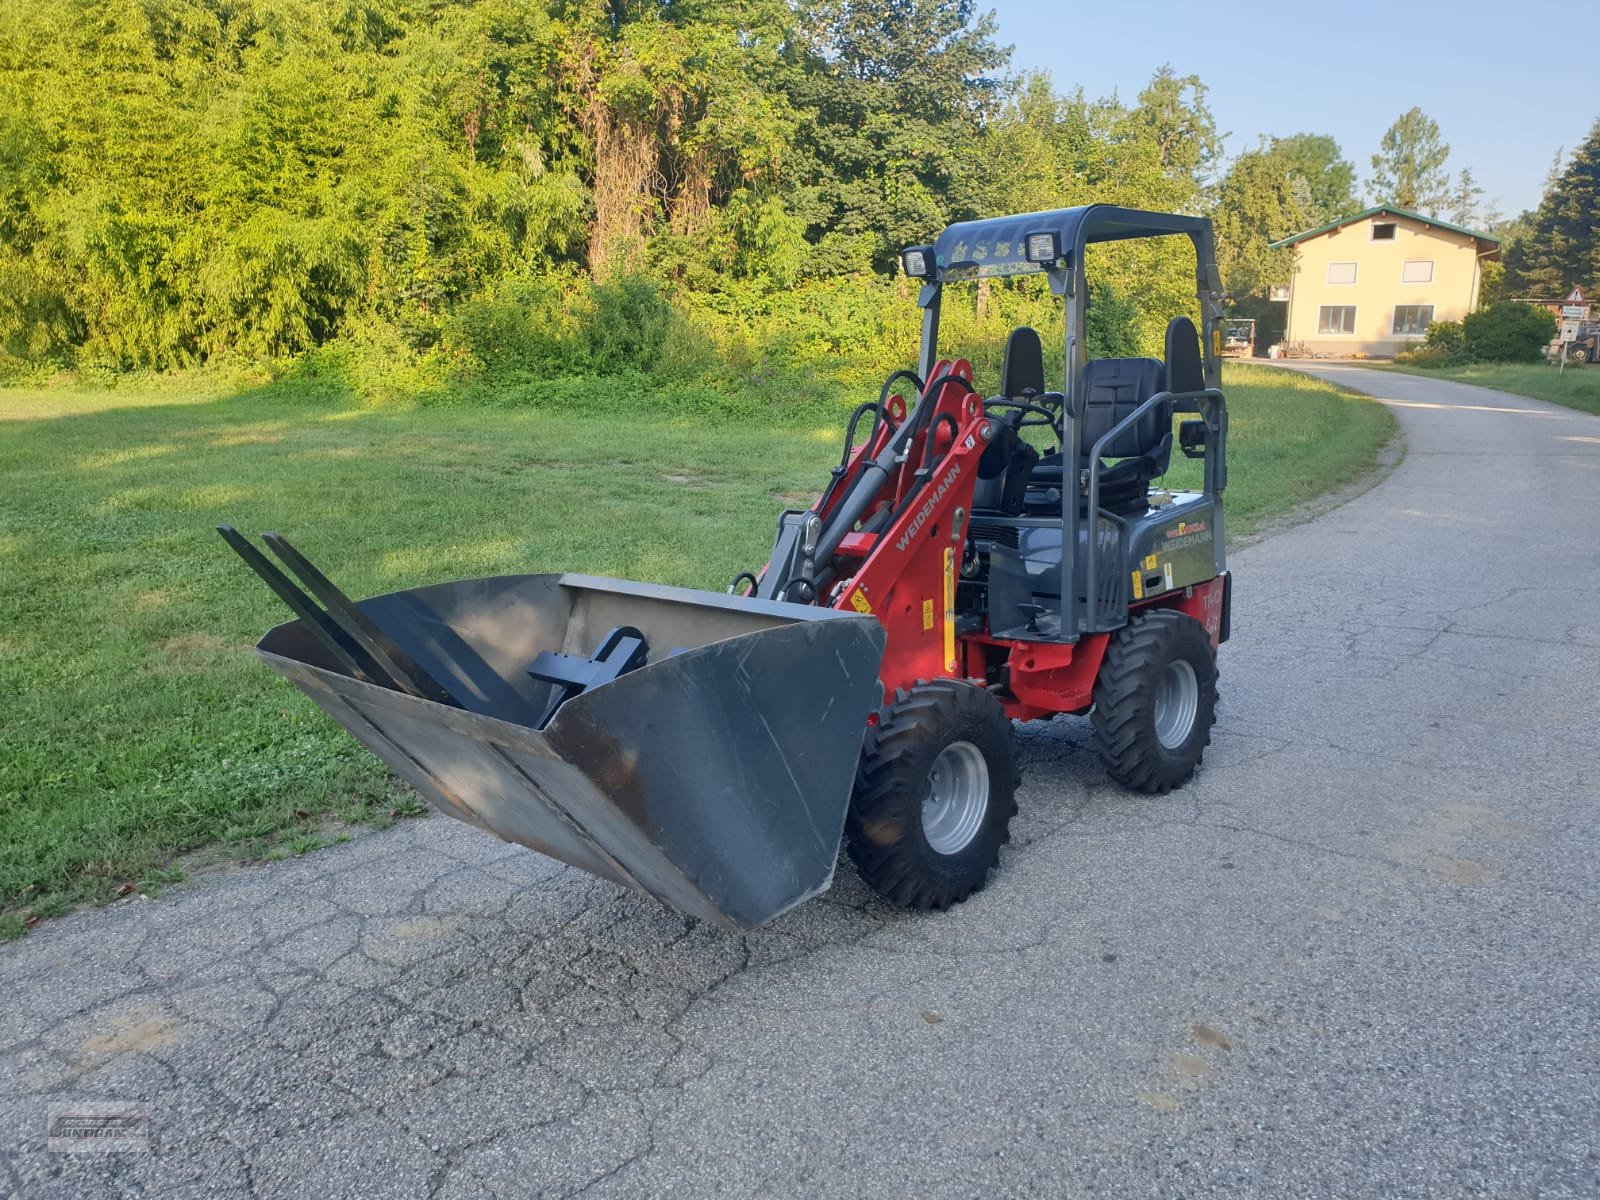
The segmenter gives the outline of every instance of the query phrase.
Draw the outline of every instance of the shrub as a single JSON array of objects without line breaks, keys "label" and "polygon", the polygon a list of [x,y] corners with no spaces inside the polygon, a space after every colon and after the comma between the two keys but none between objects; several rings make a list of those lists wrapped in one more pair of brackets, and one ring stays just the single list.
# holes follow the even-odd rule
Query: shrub
[{"label": "shrub", "polygon": [[1537,362],[1542,359],[1545,347],[1555,336],[1557,324],[1554,316],[1546,310],[1515,301],[1502,301],[1467,316],[1462,324],[1464,348],[1472,359],[1488,362]]},{"label": "shrub", "polygon": [[1451,355],[1461,355],[1465,353],[1465,344],[1464,327],[1460,321],[1432,322],[1428,327],[1425,345],[1438,352]]},{"label": "shrub", "polygon": [[638,275],[624,275],[606,283],[594,285],[590,294],[592,309],[580,322],[579,334],[587,369],[598,374],[609,375],[631,370],[649,372],[654,368],[674,329],[674,315],[671,307],[654,281]]},{"label": "shrub", "polygon": [[1467,360],[1463,325],[1459,322],[1433,322],[1428,327],[1425,342],[1395,355],[1395,361],[1400,364],[1424,367],[1441,368],[1459,364]]}]

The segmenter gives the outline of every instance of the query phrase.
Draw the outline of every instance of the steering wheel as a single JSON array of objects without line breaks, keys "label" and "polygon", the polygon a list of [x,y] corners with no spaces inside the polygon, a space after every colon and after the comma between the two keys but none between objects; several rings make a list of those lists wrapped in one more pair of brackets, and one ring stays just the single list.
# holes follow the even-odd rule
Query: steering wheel
[{"label": "steering wheel", "polygon": [[[1048,427],[1060,433],[1060,412],[1037,403],[1005,399],[994,399],[985,402],[985,409],[996,408],[1004,408],[1018,411],[1023,415],[1016,427]],[[1059,393],[1049,393],[1041,398],[1063,400]]]}]

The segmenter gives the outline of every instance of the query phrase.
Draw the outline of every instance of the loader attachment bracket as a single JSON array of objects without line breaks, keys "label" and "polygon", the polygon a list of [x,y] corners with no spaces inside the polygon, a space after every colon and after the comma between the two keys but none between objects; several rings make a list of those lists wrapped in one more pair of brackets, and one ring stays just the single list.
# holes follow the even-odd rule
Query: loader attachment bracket
[{"label": "loader attachment bracket", "polygon": [[537,680],[555,685],[555,691],[534,728],[543,729],[564,703],[585,691],[609,682],[646,664],[650,648],[643,634],[633,626],[619,626],[609,631],[592,657],[586,658],[547,651],[541,652],[526,673]]}]

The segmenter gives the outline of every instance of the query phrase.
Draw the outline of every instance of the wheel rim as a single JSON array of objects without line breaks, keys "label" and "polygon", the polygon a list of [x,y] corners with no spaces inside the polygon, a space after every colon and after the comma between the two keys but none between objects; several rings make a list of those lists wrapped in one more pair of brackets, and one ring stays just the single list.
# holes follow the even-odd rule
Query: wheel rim
[{"label": "wheel rim", "polygon": [[957,741],[945,748],[936,759],[929,773],[929,793],[922,806],[922,823],[925,839],[935,852],[945,855],[957,854],[973,840],[982,824],[989,800],[989,773],[985,758],[975,745],[966,741]]},{"label": "wheel rim", "polygon": [[1166,665],[1157,681],[1154,704],[1154,723],[1157,740],[1164,749],[1177,750],[1187,741],[1194,726],[1198,710],[1199,694],[1198,680],[1192,664],[1183,659],[1176,659]]}]

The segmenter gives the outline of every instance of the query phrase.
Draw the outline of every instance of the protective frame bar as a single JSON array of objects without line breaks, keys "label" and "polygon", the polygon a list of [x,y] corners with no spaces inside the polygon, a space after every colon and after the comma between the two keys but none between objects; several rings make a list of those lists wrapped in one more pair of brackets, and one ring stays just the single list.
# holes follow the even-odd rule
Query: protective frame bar
[{"label": "protective frame bar", "polygon": [[[936,239],[934,273],[922,287],[917,301],[923,312],[920,358],[924,379],[939,360],[937,345],[943,284],[1031,273],[1046,273],[1053,293],[1064,298],[1062,457],[1073,470],[1082,459],[1082,422],[1087,402],[1081,387],[1086,355],[1085,251],[1088,245],[1150,237],[1187,236],[1196,254],[1195,280],[1201,318],[1200,338],[1205,396],[1215,396],[1220,410],[1218,448],[1213,450],[1210,414],[1207,414],[1206,494],[1219,495],[1225,485],[1225,407],[1221,403],[1221,361],[1216,333],[1223,316],[1221,280],[1216,263],[1213,228],[1209,218],[1131,209],[1110,205],[1091,205],[953,224]],[[1080,522],[1077,485],[1064,470],[1062,501],[1061,623],[1057,641],[1074,642],[1098,624],[1081,613],[1076,585]],[[1027,233],[1057,232],[1062,256],[1055,264],[1035,264],[1025,260]],[[1090,521],[1096,519],[1098,491],[1097,471],[1090,471]],[[1143,415],[1158,400],[1187,398],[1194,393],[1165,393],[1143,404],[1133,416]],[[1120,432],[1135,418],[1130,416],[1113,431]],[[1196,408],[1175,410],[1201,413]]]},{"label": "protective frame bar", "polygon": [[[1161,392],[1147,400],[1098,439],[1091,448],[1089,462],[1098,463],[1103,448],[1150,411],[1171,401],[1174,413],[1193,413],[1201,416],[1206,424],[1203,494],[1209,497],[1219,496],[1225,485],[1225,450],[1226,436],[1225,401],[1219,389],[1209,388],[1202,391],[1181,393]],[[1119,627],[1126,622],[1126,594],[1105,621],[1098,620],[1099,553],[1097,543],[1086,556],[1084,594],[1092,612],[1083,619],[1084,633],[1104,632]],[[1090,521],[1095,523],[1101,512],[1099,501],[1100,480],[1098,471],[1091,468],[1088,473],[1087,508]],[[1218,574],[1224,570],[1223,553],[1224,540],[1220,508],[1214,542]],[[1064,569],[1063,586],[1071,584],[1072,578]]]}]

